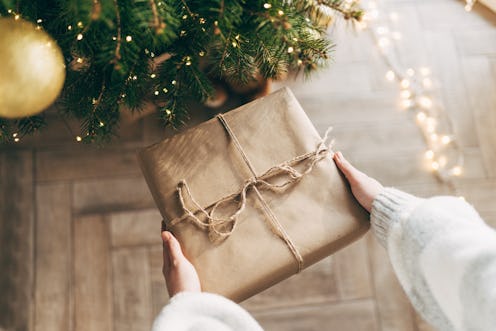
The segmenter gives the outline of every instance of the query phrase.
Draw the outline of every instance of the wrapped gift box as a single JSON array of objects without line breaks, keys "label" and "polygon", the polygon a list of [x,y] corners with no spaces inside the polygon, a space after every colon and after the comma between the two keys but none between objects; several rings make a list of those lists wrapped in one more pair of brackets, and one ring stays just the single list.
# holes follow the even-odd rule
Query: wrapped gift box
[{"label": "wrapped gift box", "polygon": [[332,152],[319,135],[292,93],[287,87],[212,119],[140,151],[139,160],[150,190],[169,230],[178,238],[186,255],[197,269],[204,291],[217,293],[239,302],[283,280],[351,243],[365,233],[369,227],[368,214],[355,200],[346,182],[332,160]]}]

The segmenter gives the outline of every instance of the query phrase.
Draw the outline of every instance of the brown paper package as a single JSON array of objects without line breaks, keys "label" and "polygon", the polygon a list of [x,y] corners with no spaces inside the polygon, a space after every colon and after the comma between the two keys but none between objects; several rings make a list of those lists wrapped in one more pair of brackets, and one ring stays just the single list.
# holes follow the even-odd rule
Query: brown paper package
[{"label": "brown paper package", "polygon": [[[264,207],[268,207],[303,260],[303,269],[348,245],[366,232],[369,228],[368,215],[353,197],[348,185],[332,160],[332,152],[327,153],[324,158],[315,163],[312,170],[282,190],[276,191],[260,187],[257,194],[253,188],[247,190],[245,207],[238,215],[235,226],[230,236],[221,241],[211,242],[207,229],[198,226],[191,218],[184,217],[185,211],[180,202],[177,185],[185,179],[192,195],[185,198],[185,205],[197,215],[202,222],[208,223],[195,206],[191,197],[203,208],[210,206],[224,197],[237,193],[249,179],[254,177],[250,165],[258,177],[271,168],[301,155],[315,151],[321,142],[321,138],[292,93],[287,87],[224,114],[223,118],[238,141],[248,161],[244,159],[230,134],[217,117],[140,151],[139,156],[141,167],[151,192],[168,228],[179,240],[187,257],[197,269],[200,278],[203,291],[217,293],[238,302],[242,301],[285,279],[299,271],[299,264],[288,244],[274,230],[271,218]],[[215,215],[231,215],[239,206],[239,198],[219,205]],[[285,180],[275,176],[272,180],[275,184]],[[171,227],[171,220],[183,219]]]}]

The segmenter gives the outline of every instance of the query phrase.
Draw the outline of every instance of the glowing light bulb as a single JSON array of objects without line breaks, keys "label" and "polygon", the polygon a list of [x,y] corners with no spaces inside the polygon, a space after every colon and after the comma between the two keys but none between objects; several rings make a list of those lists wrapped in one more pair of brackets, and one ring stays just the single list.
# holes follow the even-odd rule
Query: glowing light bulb
[{"label": "glowing light bulb", "polygon": [[77,40],[79,41],[83,39],[83,34],[79,33],[77,36]]},{"label": "glowing light bulb", "polygon": [[292,46],[289,46],[287,50],[288,53],[293,53],[294,49]]},{"label": "glowing light bulb", "polygon": [[451,173],[455,176],[459,176],[461,175],[463,171],[461,167],[460,166],[456,166],[452,168]]},{"label": "glowing light bulb", "polygon": [[423,112],[419,112],[416,116],[416,117],[419,122],[423,122],[427,117],[427,115]]},{"label": "glowing light bulb", "polygon": [[411,91],[409,90],[402,90],[400,94],[403,99],[409,99],[412,95]]},{"label": "glowing light bulb", "polygon": [[424,155],[426,155],[424,156],[428,159],[433,159],[434,157],[434,152],[431,150],[427,150]]},{"label": "glowing light bulb", "polygon": [[410,87],[410,81],[406,79],[402,79],[404,80],[401,80],[400,85],[401,87],[406,89],[406,88]]},{"label": "glowing light bulb", "polygon": [[82,141],[82,137],[80,136],[76,136],[76,140],[77,142],[81,142]]},{"label": "glowing light bulb", "polygon": [[131,42],[132,40],[132,36],[128,35],[127,37],[126,35],[126,40],[127,42]]},{"label": "glowing light bulb", "polygon": [[420,69],[420,73],[424,76],[426,76],[430,74],[431,72],[430,68],[426,67],[421,67]]},{"label": "glowing light bulb", "polygon": [[390,70],[386,72],[385,76],[388,81],[392,81],[394,80],[396,75],[395,74],[392,70]]},{"label": "glowing light bulb", "polygon": [[439,163],[435,161],[431,163],[431,166],[433,170],[438,170],[439,168]]},{"label": "glowing light bulb", "polygon": [[427,97],[423,96],[421,97],[420,97],[418,101],[420,106],[424,108],[429,109],[432,107],[433,103],[431,99]]},{"label": "glowing light bulb", "polygon": [[156,78],[156,74],[152,73],[150,76],[152,79],[155,78]]},{"label": "glowing light bulb", "polygon": [[441,137],[441,142],[446,145],[450,143],[451,142],[451,138],[449,136],[445,135]]},{"label": "glowing light bulb", "polygon": [[425,88],[429,88],[432,87],[432,80],[429,78],[424,78],[422,81],[423,85]]},{"label": "glowing light bulb", "polygon": [[438,135],[436,133],[432,133],[430,136],[431,141],[436,142],[438,139]]},{"label": "glowing light bulb", "polygon": [[[437,121],[433,118],[427,118],[426,121],[426,128],[427,132],[431,133],[434,132],[437,124]],[[437,139],[437,134],[436,136],[436,141]]]},{"label": "glowing light bulb", "polygon": [[402,108],[404,109],[408,109],[414,105],[413,101],[408,99],[405,99],[401,101]]},{"label": "glowing light bulb", "polygon": [[157,97],[159,95],[159,91],[155,91],[154,93]]},{"label": "glowing light bulb", "polygon": [[270,9],[272,6],[272,5],[268,3],[264,3],[263,7],[266,9]]}]

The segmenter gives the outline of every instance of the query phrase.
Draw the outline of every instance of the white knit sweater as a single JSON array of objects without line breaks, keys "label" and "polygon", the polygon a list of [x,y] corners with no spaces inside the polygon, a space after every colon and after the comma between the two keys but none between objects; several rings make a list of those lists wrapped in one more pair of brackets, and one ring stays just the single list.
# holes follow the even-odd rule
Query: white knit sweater
[{"label": "white knit sweater", "polygon": [[[496,330],[496,232],[486,225],[474,209],[463,200],[453,197],[436,197],[428,199],[421,199],[392,188],[385,188],[373,203],[371,215],[372,226],[377,237],[387,250],[396,275],[414,306],[425,319],[441,331],[487,331]],[[242,308],[233,302],[217,295],[206,293],[180,293],[172,298],[155,320],[152,331],[186,331],[262,330],[256,321]]]},{"label": "white knit sweater", "polygon": [[428,199],[420,199],[395,189],[387,188],[374,200],[371,216],[372,225],[376,236],[387,249],[391,263],[400,282],[413,305],[425,319],[439,330],[474,331],[496,331],[496,232],[485,223],[471,206],[459,198],[451,197],[435,197]]}]

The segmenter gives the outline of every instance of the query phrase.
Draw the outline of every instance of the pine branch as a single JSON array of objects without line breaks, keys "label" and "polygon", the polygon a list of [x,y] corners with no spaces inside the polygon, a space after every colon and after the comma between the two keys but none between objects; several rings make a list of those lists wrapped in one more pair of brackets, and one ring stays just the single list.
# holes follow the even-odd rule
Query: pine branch
[{"label": "pine branch", "polygon": [[[237,0],[106,0],[38,0],[28,1],[0,0],[0,15],[7,16],[9,9],[15,9],[24,18],[34,22],[41,17],[44,29],[56,39],[64,54],[67,67],[66,83],[61,98],[62,105],[61,116],[71,116],[81,122],[81,133],[84,142],[104,142],[114,135],[120,119],[119,105],[124,104],[133,111],[140,108],[147,99],[161,105],[160,115],[167,124],[177,126],[187,120],[188,104],[192,101],[202,102],[213,93],[211,78],[221,77],[239,84],[248,83],[256,77],[277,78],[289,70],[310,72],[326,64],[332,45],[325,35],[326,27],[335,15],[358,21],[363,14],[356,1],[330,0],[271,0],[259,1]],[[18,121],[0,119],[0,141],[12,141],[13,134],[28,134],[42,127],[42,116]],[[154,56],[168,53],[171,57],[158,65],[153,64]]]}]

